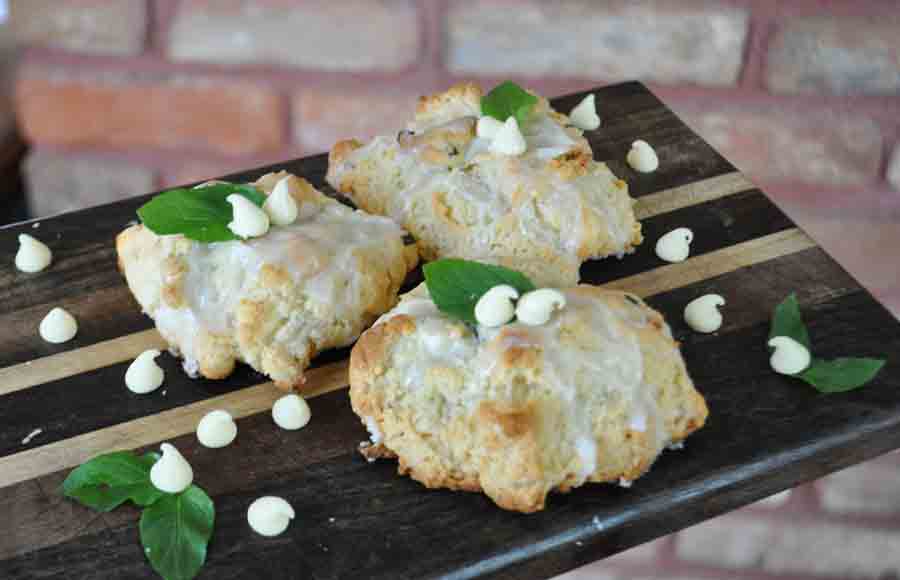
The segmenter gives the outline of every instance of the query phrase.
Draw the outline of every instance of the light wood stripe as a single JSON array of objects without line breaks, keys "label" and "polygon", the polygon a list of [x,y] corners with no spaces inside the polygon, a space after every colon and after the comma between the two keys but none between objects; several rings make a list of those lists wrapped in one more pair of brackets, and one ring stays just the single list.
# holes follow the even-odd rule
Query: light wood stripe
[{"label": "light wood stripe", "polygon": [[[275,401],[286,393],[271,382],[267,382],[206,400],[130,421],[18,453],[0,460],[0,488],[78,465],[96,455],[113,451],[132,449],[149,445],[193,432],[201,418],[211,410],[224,409],[237,419],[270,410]],[[308,371],[306,387],[300,390],[306,398],[310,398],[337,390],[347,386],[348,359]]]},{"label": "light wood stripe", "polygon": [[133,359],[142,352],[149,349],[164,349],[168,346],[155,329],[150,329],[83,347],[0,369],[0,396],[33,386],[69,377]]},{"label": "light wood stripe", "polygon": [[620,279],[601,285],[606,288],[628,291],[643,297],[647,297],[702,281],[746,267],[817,246],[815,242],[799,229],[792,228],[691,258],[684,262],[666,265],[631,276]]},{"label": "light wood stripe", "polygon": [[[131,360],[146,349],[164,349],[167,345],[154,328],[73,350],[0,369],[0,396],[23,389]],[[638,218],[642,219],[709,201],[750,189],[755,186],[739,172],[733,172],[645,196],[637,200],[635,207]]]},{"label": "light wood stripe", "polygon": [[636,201],[634,206],[636,217],[640,220],[710,201],[752,189],[757,187],[739,172],[733,172],[640,197]]},{"label": "light wood stripe", "polygon": [[[266,383],[81,435],[9,456],[0,461],[0,488],[75,466],[100,453],[144,446],[193,432],[202,415],[214,409],[226,409],[236,417],[244,417],[269,410],[274,401],[284,393],[270,383]],[[604,285],[604,287],[625,290],[644,297],[672,290],[749,266],[814,247],[815,243],[798,229],[790,229],[689,259],[684,262],[665,266]],[[302,391],[305,396],[312,397],[339,389],[347,386],[348,360],[308,370],[306,383]]]}]

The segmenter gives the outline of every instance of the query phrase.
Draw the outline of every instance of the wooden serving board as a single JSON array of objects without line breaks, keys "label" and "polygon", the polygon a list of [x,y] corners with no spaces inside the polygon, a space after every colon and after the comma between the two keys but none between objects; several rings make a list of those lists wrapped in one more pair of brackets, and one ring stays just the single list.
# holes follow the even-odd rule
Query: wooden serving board
[{"label": "wooden serving board", "polygon": [[[691,374],[710,406],[708,426],[689,438],[685,450],[665,452],[653,469],[630,489],[589,484],[569,494],[551,496],[546,511],[532,515],[503,512],[481,495],[429,490],[396,474],[393,461],[366,463],[355,450],[367,434],[350,409],[346,389],[347,349],[326,352],[314,361],[304,393],[310,399],[313,421],[298,433],[279,430],[268,413],[279,391],[244,365],[225,381],[189,380],[168,353],[159,358],[167,373],[164,388],[150,395],[135,396],[123,386],[124,371],[136,353],[163,344],[130,295],[117,269],[113,240],[148,196],[0,229],[0,563],[0,578],[138,578],[154,576],[139,547],[135,508],[100,515],[61,497],[58,486],[71,468],[94,455],[116,449],[155,447],[163,440],[173,441],[195,467],[195,480],[215,499],[217,523],[202,578],[514,578],[552,576],[900,446],[900,324],[739,172],[696,135],[640,83],[627,83],[595,90],[605,124],[588,135],[597,156],[629,183],[647,240],[634,256],[587,263],[582,269],[584,281],[634,291],[665,314],[679,340]],[[827,396],[769,370],[766,340],[773,306],[796,290],[818,355],[887,356],[890,361],[870,387],[855,392]],[[251,500],[267,494],[283,496],[294,505],[298,516],[284,535],[268,540],[251,532],[244,515]],[[684,325],[681,312],[688,301],[709,291],[725,295],[724,326],[714,335],[693,334]],[[237,442],[221,451],[200,447],[193,433],[200,416],[221,407],[240,418]],[[47,271],[33,275],[17,272],[12,265],[20,232],[32,233],[52,246],[55,261]],[[38,338],[37,325],[45,313],[60,304],[80,320],[79,335],[69,343],[51,346]],[[655,240],[679,225],[696,232],[690,260],[665,266],[653,253]],[[225,177],[249,181],[270,170],[286,169],[325,189],[326,156],[316,156]],[[623,161],[631,142],[639,137],[655,145],[661,161],[657,173],[637,175]],[[583,93],[554,100],[556,108],[567,112],[583,97]],[[44,430],[27,443],[21,441],[35,428]]]}]

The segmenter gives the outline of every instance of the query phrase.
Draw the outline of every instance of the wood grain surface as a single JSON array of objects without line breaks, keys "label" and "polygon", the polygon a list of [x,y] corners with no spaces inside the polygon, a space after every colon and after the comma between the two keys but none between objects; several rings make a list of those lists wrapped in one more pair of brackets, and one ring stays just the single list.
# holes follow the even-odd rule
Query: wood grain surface
[{"label": "wood grain surface", "polygon": [[[192,463],[197,481],[215,500],[217,524],[201,578],[515,578],[552,576],[900,446],[900,324],[757,189],[638,82],[595,89],[605,124],[588,135],[596,155],[629,184],[647,240],[634,255],[584,264],[583,281],[634,291],[665,314],[682,349],[694,381],[710,405],[710,422],[679,451],[665,452],[651,471],[629,489],[590,484],[566,495],[552,495],[544,512],[528,516],[501,511],[481,495],[427,490],[397,473],[390,460],[368,464],[355,451],[367,434],[350,409],[345,387],[348,349],[331,350],[316,358],[304,389],[314,416],[308,427],[294,433],[277,429],[268,412],[279,393],[264,377],[243,365],[225,381],[189,380],[168,353],[158,359],[166,371],[165,387],[149,395],[136,396],[124,388],[124,371],[137,352],[162,345],[159,336],[130,295],[117,269],[113,241],[148,195],[61,216],[0,229],[0,311],[0,547],[0,578],[153,578],[138,542],[135,508],[100,515],[62,498],[58,488],[70,468],[97,454],[115,449],[145,449],[171,440]],[[888,365],[867,389],[826,397],[799,382],[770,372],[765,342],[772,307],[796,290],[818,355],[888,356]],[[255,535],[246,524],[246,508],[255,497],[269,494],[283,496],[293,504],[298,517],[284,535],[272,539]],[[724,326],[714,335],[700,335],[687,329],[680,314],[688,301],[709,291],[725,295]],[[200,447],[192,433],[200,416],[219,407],[238,417],[239,435],[234,445],[217,451]],[[53,248],[54,262],[46,272],[25,275],[12,267],[18,233],[34,234]],[[64,306],[79,319],[79,335],[70,343],[51,345],[38,338],[37,323],[53,306]],[[652,250],[658,235],[682,225],[696,232],[690,260],[664,265]],[[331,193],[323,181],[327,159],[316,156],[224,177],[245,182],[273,169],[287,169]],[[631,142],[639,138],[652,143],[660,157],[659,172],[637,175],[623,161]],[[582,98],[583,93],[554,100],[556,108],[566,112]],[[22,440],[37,427],[44,430],[27,443]],[[418,271],[411,274],[408,286],[421,279]]]}]

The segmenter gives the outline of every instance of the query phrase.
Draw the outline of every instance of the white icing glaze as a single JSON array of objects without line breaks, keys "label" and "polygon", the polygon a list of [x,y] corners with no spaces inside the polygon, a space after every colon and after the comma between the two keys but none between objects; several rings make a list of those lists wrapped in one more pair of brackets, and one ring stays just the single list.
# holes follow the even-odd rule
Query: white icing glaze
[{"label": "white icing glaze", "polygon": [[[430,301],[423,285],[404,298],[397,309],[402,309],[407,301],[417,305],[416,332],[395,344],[394,373],[406,380],[404,397],[411,399],[404,404],[413,405],[417,399],[430,400],[438,397],[444,402],[436,412],[435,405],[416,405],[418,413],[440,412],[439,424],[445,424],[461,416],[472,416],[483,400],[503,401],[515,396],[506,390],[511,386],[494,382],[492,376],[505,352],[511,348],[536,347],[541,354],[543,371],[541,389],[561,405],[567,417],[559,437],[568,444],[569,472],[581,483],[596,469],[598,459],[593,411],[607,404],[624,404],[626,416],[625,428],[650,433],[657,454],[672,440],[656,402],[657,386],[646,382],[640,345],[632,326],[646,326],[650,321],[638,308],[612,309],[604,301],[563,289],[568,305],[545,325],[531,326],[514,323],[497,328],[479,327],[474,331],[439,312],[417,307],[423,301]],[[447,367],[463,374],[463,387],[459,390],[440,389],[437,382],[429,380],[430,372]],[[582,326],[589,330],[577,347],[566,345],[560,329]],[[387,408],[399,402],[385,401]]]},{"label": "white icing glaze", "polygon": [[[360,248],[383,244],[400,253],[403,231],[387,218],[371,216],[336,203],[317,204],[305,203],[296,221],[290,225],[274,228],[264,236],[248,240],[211,243],[192,243],[185,257],[187,268],[183,285],[185,305],[176,309],[162,303],[151,313],[161,334],[171,344],[179,344],[186,372],[198,369],[195,342],[203,333],[228,334],[235,323],[235,311],[241,299],[251,296],[258,284],[258,275],[265,264],[284,268],[301,288],[313,310],[334,310],[347,319],[356,320],[364,315],[360,298],[360,276],[353,256]],[[321,339],[325,331],[298,317],[291,317],[279,332],[279,336],[295,336],[301,326],[309,331],[313,342]],[[306,348],[297,341],[297,348]]]}]

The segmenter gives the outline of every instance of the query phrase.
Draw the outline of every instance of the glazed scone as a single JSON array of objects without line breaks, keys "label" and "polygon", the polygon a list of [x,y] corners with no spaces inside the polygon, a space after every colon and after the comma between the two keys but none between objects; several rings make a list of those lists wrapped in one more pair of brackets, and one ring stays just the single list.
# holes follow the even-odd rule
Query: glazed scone
[{"label": "glazed scone", "polygon": [[361,331],[396,303],[398,290],[417,260],[415,245],[404,246],[404,232],[388,219],[353,210],[317,191],[305,180],[282,172],[265,175],[254,184],[268,196],[277,182],[287,176],[289,190],[299,206],[299,218],[290,226],[274,227],[264,236],[248,240],[203,244],[178,235],[158,236],[143,225],[132,226],[117,235],[118,265],[142,310],[154,319],[157,328],[174,353],[182,355],[186,372],[216,380],[230,375],[237,361],[245,362],[286,389],[301,383],[311,357],[323,349],[349,345]]},{"label": "glazed scone", "polygon": [[630,294],[583,285],[563,290],[568,304],[545,325],[531,326],[515,323],[492,329],[470,326],[439,312],[423,285],[402,297],[401,302],[361,336],[351,353],[350,394],[353,408],[371,434],[372,442],[360,446],[366,458],[398,457],[400,474],[408,474],[428,487],[484,492],[501,508],[525,512],[541,510],[550,491],[567,491],[588,482],[616,482],[626,485],[643,474],[665,447],[679,442],[703,425],[708,412],[704,398],[694,389],[678,347],[661,315]]},{"label": "glazed scone", "polygon": [[579,264],[588,259],[630,253],[642,240],[640,226],[635,217],[625,181],[617,179],[604,163],[595,162],[588,142],[566,116],[551,109],[546,99],[539,98],[528,121],[521,127],[528,147],[521,157],[491,153],[489,139],[476,136],[476,125],[481,112],[481,89],[474,84],[460,84],[440,94],[420,99],[414,120],[400,134],[377,137],[365,145],[355,140],[338,142],[330,153],[327,181],[365,211],[391,217],[416,238],[422,257],[428,260],[444,257],[458,257],[500,264],[527,273],[538,285],[573,286],[579,281]]}]

